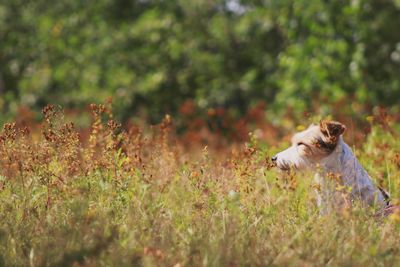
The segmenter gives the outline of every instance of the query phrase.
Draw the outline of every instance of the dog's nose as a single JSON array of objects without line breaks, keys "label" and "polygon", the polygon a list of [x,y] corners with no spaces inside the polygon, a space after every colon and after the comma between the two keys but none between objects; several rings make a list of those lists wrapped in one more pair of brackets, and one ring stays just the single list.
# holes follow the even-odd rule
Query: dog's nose
[{"label": "dog's nose", "polygon": [[274,163],[277,159],[277,156],[276,155],[272,157],[271,159]]}]

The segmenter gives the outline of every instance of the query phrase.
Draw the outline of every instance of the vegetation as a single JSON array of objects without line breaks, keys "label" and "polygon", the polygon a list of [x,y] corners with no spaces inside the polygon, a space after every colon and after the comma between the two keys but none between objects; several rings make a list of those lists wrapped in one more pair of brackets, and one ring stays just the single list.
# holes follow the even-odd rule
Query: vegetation
[{"label": "vegetation", "polygon": [[391,266],[400,263],[400,213],[384,218],[374,217],[375,211],[358,208],[357,202],[352,209],[320,217],[314,198],[315,185],[308,173],[281,173],[270,166],[269,157],[289,145],[289,135],[328,115],[347,125],[346,139],[376,183],[389,191],[395,203],[400,201],[400,34],[400,0],[352,0],[336,1],[310,0],[98,0],[94,1],[4,0],[0,5],[0,266],[312,266]]},{"label": "vegetation", "polygon": [[[5,124],[0,136],[0,266],[264,266],[268,265],[299,266],[392,266],[400,261],[400,214],[395,214],[387,218],[373,218],[373,211],[355,208],[338,214],[320,216],[315,205],[312,180],[308,174],[281,175],[269,165],[269,157],[287,145],[286,141],[271,144],[270,139],[260,139],[262,130],[252,132],[248,142],[225,145],[209,142],[210,146],[203,147],[193,134],[176,138],[174,131],[174,120],[167,115],[161,124],[151,127],[133,125],[124,129],[114,120],[109,105],[91,105],[92,125],[86,138],[84,130],[79,132],[57,107],[51,106],[45,108],[41,132],[13,123]],[[357,146],[355,153],[377,183],[390,191],[395,202],[400,196],[400,146],[399,140],[400,125],[397,114],[386,114],[382,113],[368,117],[371,131],[362,146]],[[351,142],[354,133],[350,126],[346,138]],[[204,138],[215,139],[209,132]]]},{"label": "vegetation", "polygon": [[350,106],[349,115],[370,114],[373,105],[396,106],[400,97],[400,38],[397,33],[400,26],[400,5],[398,0],[348,0],[344,1],[302,0],[196,0],[189,1],[143,0],[52,1],[44,0],[30,1],[0,1],[0,122],[14,117],[21,105],[37,111],[49,103],[60,104],[69,109],[82,108],[93,102],[100,103],[112,94],[117,108],[114,113],[124,121],[135,113],[145,116],[153,122],[159,122],[165,113],[176,114],[187,99],[193,100],[196,107],[203,111],[217,107],[232,108],[233,115],[242,115],[261,98],[269,104],[271,116],[282,116],[289,106],[299,114],[303,111],[322,111],[326,114],[333,111],[330,104],[340,101],[345,106]]}]

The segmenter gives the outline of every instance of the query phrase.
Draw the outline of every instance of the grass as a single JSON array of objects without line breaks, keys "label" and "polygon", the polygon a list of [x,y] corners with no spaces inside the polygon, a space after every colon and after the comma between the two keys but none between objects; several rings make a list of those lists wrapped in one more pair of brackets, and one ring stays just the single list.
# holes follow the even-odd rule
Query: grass
[{"label": "grass", "polygon": [[[371,217],[371,211],[354,208],[344,213],[320,216],[314,200],[313,181],[307,173],[283,176],[271,167],[267,159],[286,144],[271,146],[253,136],[246,144],[234,144],[222,149],[199,147],[186,148],[171,130],[172,120],[168,117],[159,125],[148,130],[134,126],[123,132],[105,106],[92,105],[93,123],[88,140],[84,142],[72,124],[66,123],[57,109],[51,106],[44,110],[45,117],[40,134],[11,123],[5,125],[0,137],[0,266],[312,266],[394,266],[400,263],[400,217],[396,215],[380,220]],[[400,123],[390,122],[384,123],[372,123],[372,129],[364,144],[356,150],[357,156],[378,184],[390,190],[393,198],[398,199],[400,195]]]}]

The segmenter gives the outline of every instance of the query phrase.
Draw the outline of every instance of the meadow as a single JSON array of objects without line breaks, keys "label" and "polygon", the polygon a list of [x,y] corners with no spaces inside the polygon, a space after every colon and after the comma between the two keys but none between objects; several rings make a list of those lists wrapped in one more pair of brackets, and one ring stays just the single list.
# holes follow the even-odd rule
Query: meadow
[{"label": "meadow", "polygon": [[[43,109],[43,120],[36,127],[26,126],[18,121],[4,124],[0,138],[0,266],[324,266],[400,266],[400,214],[394,214],[386,218],[374,218],[372,210],[356,208],[339,213],[321,216],[315,204],[315,185],[309,173],[279,173],[272,165],[268,158],[288,145],[289,135],[305,126],[301,125],[282,130],[284,135],[272,134],[273,128],[243,130],[247,138],[242,141],[228,141],[203,129],[196,129],[186,134],[177,134],[174,118],[168,115],[158,125],[132,124],[122,126],[114,120],[110,107],[106,105],[91,105],[91,126],[85,131],[76,127],[59,108],[50,105]],[[389,191],[394,202],[400,198],[400,121],[398,115],[381,113],[365,117],[364,128],[359,128],[359,136],[351,126],[344,137],[352,146],[360,161],[377,183]],[[363,136],[360,140],[354,137]]]}]

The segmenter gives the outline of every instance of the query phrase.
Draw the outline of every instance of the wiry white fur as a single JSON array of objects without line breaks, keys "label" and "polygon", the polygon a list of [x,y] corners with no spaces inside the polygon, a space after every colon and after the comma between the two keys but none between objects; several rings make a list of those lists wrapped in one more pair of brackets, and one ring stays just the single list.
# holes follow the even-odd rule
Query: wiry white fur
[{"label": "wiry white fur", "polygon": [[[348,145],[344,142],[341,136],[340,136],[336,147],[333,152],[318,161],[308,158],[300,153],[298,145],[294,144],[287,149],[277,154],[275,158],[277,165],[282,169],[296,168],[297,169],[310,169],[315,172],[315,179],[321,190],[317,190],[317,201],[322,213],[326,213],[330,211],[332,207],[342,207],[352,201],[358,199],[364,204],[371,205],[375,205],[378,207],[385,207],[385,198],[379,189],[374,185],[372,180],[368,174],[363,168]],[[338,188],[338,183],[332,179],[331,175],[335,175],[340,181],[341,188]]]},{"label": "wiry white fur", "polygon": [[293,144],[292,146],[276,155],[277,159],[277,163],[280,168],[283,169],[288,169],[293,167],[297,169],[304,169],[312,166],[312,164],[307,158],[300,156],[297,145]]},{"label": "wiry white fur", "polygon": [[321,160],[320,165],[316,170],[315,181],[321,185],[321,189],[318,193],[318,203],[324,212],[328,212],[330,204],[344,204],[338,197],[338,191],[337,184],[331,181],[328,174],[339,175],[343,189],[348,196],[353,200],[357,199],[361,200],[363,204],[371,205],[375,205],[379,207],[384,207],[386,203],[383,195],[379,189],[374,185],[371,178],[359,162],[348,145],[343,140],[341,136],[336,148],[329,156]]}]

